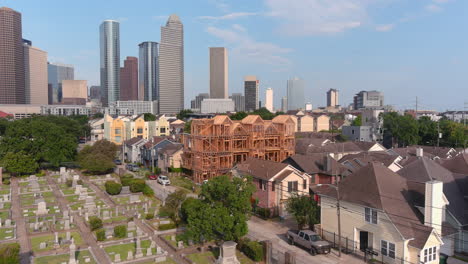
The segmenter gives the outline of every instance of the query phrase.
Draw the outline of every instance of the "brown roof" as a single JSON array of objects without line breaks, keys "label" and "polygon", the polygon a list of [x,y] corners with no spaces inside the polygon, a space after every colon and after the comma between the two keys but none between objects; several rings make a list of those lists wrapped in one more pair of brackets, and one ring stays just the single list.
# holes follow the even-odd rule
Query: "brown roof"
[{"label": "brown roof", "polygon": [[468,153],[461,153],[455,157],[442,162],[442,166],[455,173],[463,175],[468,176]]},{"label": "brown roof", "polygon": [[354,152],[358,152],[369,151],[371,147],[378,143],[368,142],[361,142],[347,141],[347,142],[328,144],[327,144],[323,146],[311,146],[307,147],[307,151],[304,153],[300,153],[302,154],[306,154],[307,155],[313,153],[331,153]]},{"label": "brown roof", "polygon": [[175,143],[173,144],[168,144],[161,149],[160,152],[169,155],[171,155],[182,149],[183,149],[183,144]]},{"label": "brown roof", "polygon": [[131,146],[137,143],[142,140],[144,140],[143,138],[135,137],[130,139],[126,141],[125,140],[125,144],[128,146]]},{"label": "brown roof", "polygon": [[249,157],[245,161],[236,165],[237,170],[250,175],[256,178],[267,180],[269,180],[276,175],[282,170],[288,166],[288,164],[281,163]]},{"label": "brown roof", "polygon": [[169,138],[162,136],[155,136],[151,139],[153,140],[150,140],[146,143],[143,145],[147,148],[150,148],[162,141]]},{"label": "brown roof", "polygon": [[393,148],[388,151],[393,152],[394,152],[403,157],[412,156],[416,156],[416,149],[421,148],[423,149],[423,156],[425,156],[434,159],[432,158],[438,157],[443,159],[448,158],[449,158],[452,153],[455,150],[452,148],[443,147],[425,146],[414,145],[410,146],[401,148]]},{"label": "brown roof", "polygon": [[352,172],[354,172],[360,168],[363,167],[372,162],[381,162],[387,167],[393,163],[398,157],[391,155],[386,152],[380,151],[373,152],[363,152],[356,154],[350,154],[346,155],[338,161],[345,166]]},{"label": "brown roof", "polygon": [[[335,174],[339,175],[348,169],[327,154],[317,153],[319,154],[314,154],[306,155],[296,154],[289,157],[282,163],[287,163],[291,165],[297,169],[304,172],[308,174],[314,174],[319,173],[331,175]],[[326,168],[326,162],[327,156],[330,163],[330,168]]]},{"label": "brown roof", "polygon": [[[406,180],[401,176],[395,173],[380,163],[373,162],[347,177],[339,183],[340,193],[341,200],[384,211],[401,234],[406,239],[413,239],[408,243],[417,248],[422,249],[432,231],[432,228],[424,225],[420,219],[421,215],[417,211],[410,202],[409,196],[409,192]],[[336,197],[336,192],[329,187],[321,192],[329,196]]]}]

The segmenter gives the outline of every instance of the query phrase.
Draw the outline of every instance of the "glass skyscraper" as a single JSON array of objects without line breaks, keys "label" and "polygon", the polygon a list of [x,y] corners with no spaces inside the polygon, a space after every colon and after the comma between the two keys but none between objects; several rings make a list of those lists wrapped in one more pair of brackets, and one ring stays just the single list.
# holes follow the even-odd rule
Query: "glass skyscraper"
[{"label": "glass skyscraper", "polygon": [[290,79],[287,82],[287,109],[290,110],[296,110],[303,109],[305,106],[305,96],[304,98],[305,81],[297,77]]},{"label": "glass skyscraper", "polygon": [[111,20],[105,20],[100,26],[100,65],[101,87],[102,91],[101,92],[103,106],[107,106],[111,103],[120,100],[120,39],[119,22]]},{"label": "glass skyscraper", "polygon": [[158,42],[153,42],[148,41],[139,44],[139,82],[140,88],[139,90],[143,92],[143,97],[142,97],[144,101],[153,101],[159,99],[159,88],[158,49]]},{"label": "glass skyscraper", "polygon": [[62,102],[62,80],[74,80],[74,66],[70,65],[56,63],[52,63],[48,62],[48,85],[49,95],[48,100],[49,104],[57,104]]}]

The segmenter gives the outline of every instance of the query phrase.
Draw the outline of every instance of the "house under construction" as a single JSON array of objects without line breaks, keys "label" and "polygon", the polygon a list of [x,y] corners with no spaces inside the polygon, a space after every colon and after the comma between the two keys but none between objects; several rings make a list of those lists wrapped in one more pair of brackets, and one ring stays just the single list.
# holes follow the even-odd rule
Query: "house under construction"
[{"label": "house under construction", "polygon": [[192,120],[191,129],[191,133],[183,136],[184,149],[183,160],[183,167],[192,171],[193,180],[198,183],[226,173],[237,163],[244,161],[249,157],[252,157],[279,162],[294,154],[295,148],[295,141],[294,137],[295,125],[294,121],[289,115],[281,115],[276,117],[272,120],[263,120],[259,115],[250,115],[239,121],[233,121],[228,116],[220,115],[210,119],[200,119]]}]

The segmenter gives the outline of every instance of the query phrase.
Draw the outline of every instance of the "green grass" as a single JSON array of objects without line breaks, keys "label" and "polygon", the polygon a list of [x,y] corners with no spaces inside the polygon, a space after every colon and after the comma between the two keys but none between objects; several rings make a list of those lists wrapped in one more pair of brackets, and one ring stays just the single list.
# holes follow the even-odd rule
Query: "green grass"
[{"label": "green grass", "polygon": [[4,202],[3,205],[4,205],[3,209],[0,210],[6,210],[11,208],[11,203],[9,202]]},{"label": "green grass", "polygon": [[8,217],[9,219],[9,211],[0,211],[0,218],[3,220],[7,219]]},{"label": "green grass", "polygon": [[[35,237],[30,238],[32,249],[35,252],[42,252],[52,250],[54,247],[54,236],[52,233],[51,235],[47,235]],[[75,238],[74,239],[75,245],[78,246],[83,245],[84,243],[81,237],[78,232],[71,232],[71,237]],[[62,232],[58,234],[59,238],[65,239],[66,235],[66,232]],[[40,249],[40,243],[45,241],[47,245],[45,249]],[[62,245],[61,247],[63,248],[67,248],[68,250],[68,245]]]},{"label": "green grass", "polygon": [[171,235],[165,235],[162,237],[174,247],[177,248],[177,241],[172,241],[171,239]]},{"label": "green grass", "polygon": [[195,187],[195,193],[197,193],[198,194],[201,190],[201,188],[197,185],[192,182],[189,178],[181,176],[170,176],[170,180],[172,185],[175,186],[185,189],[191,192],[192,192],[194,187]]},{"label": "green grass", "polygon": [[11,193],[10,192],[10,190],[8,189],[4,189],[0,190],[0,195],[7,194]]},{"label": "green grass", "polygon": [[[122,261],[126,261],[127,259],[128,251],[133,251],[133,255],[135,255],[136,247],[136,242],[131,242],[133,243],[115,245],[106,247],[104,249],[109,256],[112,262],[114,260],[114,256],[115,254],[119,254]],[[146,256],[146,247],[147,249],[150,245],[152,243],[148,240],[145,240],[141,241],[141,248],[142,246],[143,255]],[[156,253],[156,249],[154,247],[153,249],[153,255],[157,254]],[[109,254],[112,252],[116,253],[114,254]]]},{"label": "green grass", "polygon": [[[4,240],[13,238],[14,234],[13,228],[0,228],[0,240]],[[10,238],[6,238],[6,237],[10,236],[12,237]],[[12,231],[9,233],[7,233],[7,231]]]},{"label": "green grass", "polygon": [[[62,255],[56,255],[40,257],[34,259],[34,263],[37,264],[60,264],[64,262],[68,263],[69,259],[69,254],[64,254]],[[78,259],[79,263],[85,263],[85,258],[89,257],[91,261],[87,263],[91,264],[95,264],[97,263],[94,259],[93,257],[88,250],[84,250],[82,251],[76,251],[75,256]]]}]

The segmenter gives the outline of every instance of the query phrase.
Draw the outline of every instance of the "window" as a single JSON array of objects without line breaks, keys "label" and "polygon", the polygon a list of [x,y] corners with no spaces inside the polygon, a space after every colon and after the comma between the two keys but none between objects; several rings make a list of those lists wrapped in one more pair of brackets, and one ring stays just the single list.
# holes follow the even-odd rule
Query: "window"
[{"label": "window", "polygon": [[115,129],[115,134],[121,134],[121,129]]},{"label": "window", "polygon": [[304,238],[306,241],[309,241],[309,236],[310,235],[306,234],[305,233]]},{"label": "window", "polygon": [[307,189],[307,181],[305,178],[303,181],[303,189]]},{"label": "window", "polygon": [[288,182],[288,192],[297,192],[298,190],[298,181],[290,181],[292,182]]},{"label": "window", "polygon": [[139,134],[143,133],[143,129],[141,128],[137,128],[137,133]]},{"label": "window", "polygon": [[165,127],[161,127],[160,129],[160,133],[166,133],[166,128]]},{"label": "window", "polygon": [[436,251],[437,253],[437,249],[436,247],[432,247],[428,249],[424,249],[424,263],[436,260],[436,255],[437,257]]},{"label": "window", "polygon": [[395,259],[395,244],[393,243],[388,242],[384,240],[381,240],[381,253],[383,256],[387,256],[391,258]]},{"label": "window", "polygon": [[299,235],[301,238],[304,238],[304,233],[302,232],[300,232]]},{"label": "window", "polygon": [[377,211],[373,209],[369,208],[365,208],[365,221],[369,223],[376,224],[377,224]]},{"label": "window", "polygon": [[259,189],[264,190],[266,190],[266,182],[264,180],[260,179],[259,182]]}]

